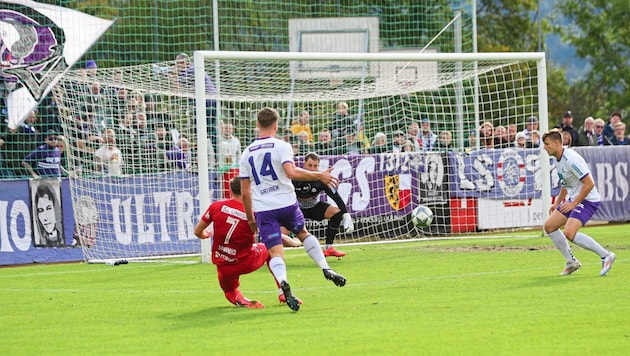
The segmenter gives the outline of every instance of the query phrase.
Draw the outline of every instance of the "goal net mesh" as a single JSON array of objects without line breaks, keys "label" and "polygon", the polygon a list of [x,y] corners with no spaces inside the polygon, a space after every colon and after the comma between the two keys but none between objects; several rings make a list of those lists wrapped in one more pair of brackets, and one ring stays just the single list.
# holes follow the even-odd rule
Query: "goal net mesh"
[{"label": "goal net mesh", "polygon": [[[72,71],[56,85],[55,92],[62,117],[77,229],[87,260],[145,257],[198,253],[200,246],[192,231],[204,207],[199,204],[198,174],[208,174],[211,201],[227,196],[226,182],[238,173],[240,153],[256,136],[256,113],[264,107],[273,107],[282,114],[278,135],[292,144],[299,167],[308,151],[320,154],[320,169],[334,167],[333,174],[340,178],[339,192],[356,224],[353,234],[338,233],[336,243],[508,231],[540,225],[542,220],[540,150],[526,142],[521,149],[517,140],[529,117],[539,116],[537,62],[533,61],[439,61],[433,60],[369,61],[222,59],[205,58],[206,77],[205,107],[207,131],[196,131],[194,77],[191,63],[168,62],[100,70],[96,73]],[[420,230],[411,224],[410,213],[418,205],[426,205],[434,212],[433,224]],[[323,240],[327,222],[307,221],[307,229]],[[209,149],[201,153],[197,148],[198,139],[205,135]],[[198,155],[208,155],[208,167],[198,167]],[[322,195],[321,199],[334,205],[331,198]]]}]

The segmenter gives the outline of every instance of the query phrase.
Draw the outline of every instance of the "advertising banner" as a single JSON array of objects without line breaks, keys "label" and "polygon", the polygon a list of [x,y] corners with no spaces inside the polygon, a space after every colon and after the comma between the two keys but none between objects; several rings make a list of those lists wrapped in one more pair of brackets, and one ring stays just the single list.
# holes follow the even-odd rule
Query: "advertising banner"
[{"label": "advertising banner", "polygon": [[[196,175],[185,172],[114,178],[110,177],[86,178],[75,182],[77,218],[75,222],[68,179],[0,181],[0,265],[83,260],[83,256],[77,242],[80,237],[93,242],[95,251],[107,242],[111,251],[131,245],[151,246],[161,244],[175,253],[198,249],[198,242],[192,233],[200,213]],[[457,209],[457,221],[465,219],[469,225],[467,210],[476,210],[478,229],[537,226],[542,225],[541,183],[543,178],[539,166],[540,150],[480,150],[469,155],[457,153],[416,153],[321,157],[320,169],[334,167],[332,174],[340,178],[339,192],[354,219],[357,229],[366,228],[363,232],[387,238],[412,230],[407,217],[416,204],[425,204],[434,211],[436,218],[427,233],[450,232],[453,209]],[[603,201],[593,220],[630,221],[630,146],[575,148],[587,161]],[[222,173],[209,173],[211,200],[219,199],[223,188],[219,179]],[[553,194],[559,193],[559,179],[552,168],[551,181]],[[325,228],[325,223],[308,221],[307,225],[312,232]],[[465,231],[473,231],[468,225]]]}]

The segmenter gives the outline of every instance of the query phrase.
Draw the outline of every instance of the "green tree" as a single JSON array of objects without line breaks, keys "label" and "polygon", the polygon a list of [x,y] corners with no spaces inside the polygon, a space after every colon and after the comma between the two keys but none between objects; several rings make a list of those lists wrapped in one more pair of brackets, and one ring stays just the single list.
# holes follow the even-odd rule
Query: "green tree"
[{"label": "green tree", "polygon": [[[480,0],[477,5],[478,41],[478,48],[479,52],[536,51],[538,47],[538,33],[536,21],[534,16],[537,10],[537,0]],[[543,19],[543,30],[547,33],[550,29],[548,23]]]},{"label": "green tree", "polygon": [[572,25],[555,29],[563,36],[565,41],[575,46],[577,55],[588,60],[592,67],[585,79],[575,84],[572,93],[578,104],[585,114],[605,118],[614,110],[628,111],[630,104],[630,25],[630,7],[627,0],[560,0],[556,6],[566,18],[570,20]]},{"label": "green tree", "polygon": [[[538,50],[538,27],[537,20],[538,0],[479,0],[478,5],[477,17],[478,27],[478,52],[529,52]],[[566,69],[555,65],[547,58],[547,83],[549,118],[550,125],[558,121],[564,111],[570,106],[571,88],[566,79]],[[548,19],[542,17],[541,22],[542,37],[552,32],[553,28]],[[541,48],[545,49],[544,42]]]}]

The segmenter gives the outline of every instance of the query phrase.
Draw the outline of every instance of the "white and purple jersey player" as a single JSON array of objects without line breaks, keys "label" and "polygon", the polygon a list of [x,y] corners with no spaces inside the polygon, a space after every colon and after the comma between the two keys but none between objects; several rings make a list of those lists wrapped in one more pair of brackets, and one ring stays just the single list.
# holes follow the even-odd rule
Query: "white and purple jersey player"
[{"label": "white and purple jersey player", "polygon": [[287,176],[283,167],[285,163],[294,164],[292,145],[275,137],[265,137],[257,139],[245,149],[241,158],[239,176],[241,180],[246,179],[250,180],[252,200],[252,205],[261,241],[269,248],[282,243],[280,226],[284,226],[295,234],[304,229],[304,217],[298,205],[294,187],[291,180]]},{"label": "white and purple jersey player", "polygon": [[[573,201],[580,193],[584,184],[581,179],[591,174],[589,168],[583,157],[573,150],[565,148],[559,161],[553,155],[551,158],[556,167],[560,180],[561,185],[567,190],[568,200]],[[568,217],[576,218],[584,224],[591,218],[600,205],[600,197],[596,187],[593,187],[583,201],[579,204],[571,211],[563,214]],[[562,204],[560,204],[557,210],[559,210]]]}]

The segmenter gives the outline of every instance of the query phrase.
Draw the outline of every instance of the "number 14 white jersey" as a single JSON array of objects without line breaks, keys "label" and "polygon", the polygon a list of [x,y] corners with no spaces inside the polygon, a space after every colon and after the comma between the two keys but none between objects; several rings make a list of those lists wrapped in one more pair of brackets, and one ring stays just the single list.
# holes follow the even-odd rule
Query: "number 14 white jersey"
[{"label": "number 14 white jersey", "polygon": [[269,211],[286,207],[295,204],[297,201],[293,185],[291,181],[286,175],[282,166],[287,162],[294,163],[292,146],[288,143],[282,140],[271,137],[257,139],[245,149],[241,157],[239,177],[242,179],[249,179],[251,183],[252,199],[252,207],[255,212]]}]

